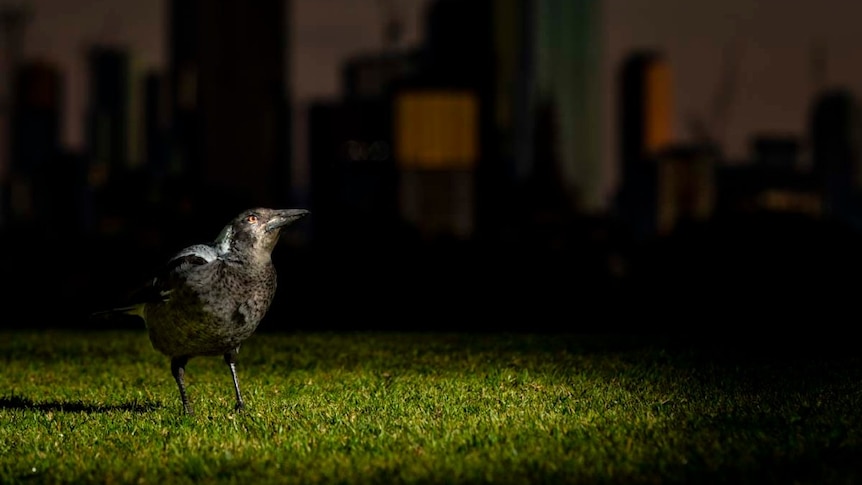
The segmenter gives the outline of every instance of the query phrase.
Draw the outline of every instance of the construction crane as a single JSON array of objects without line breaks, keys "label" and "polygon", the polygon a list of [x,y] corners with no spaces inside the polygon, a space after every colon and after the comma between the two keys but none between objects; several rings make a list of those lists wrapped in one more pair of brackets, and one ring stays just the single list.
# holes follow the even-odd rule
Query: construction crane
[{"label": "construction crane", "polygon": [[739,66],[742,59],[742,46],[737,42],[731,42],[725,46],[722,56],[720,77],[711,101],[708,120],[701,115],[689,115],[688,124],[689,130],[692,134],[695,141],[705,144],[719,147],[723,147],[731,110],[736,100],[738,85]]}]

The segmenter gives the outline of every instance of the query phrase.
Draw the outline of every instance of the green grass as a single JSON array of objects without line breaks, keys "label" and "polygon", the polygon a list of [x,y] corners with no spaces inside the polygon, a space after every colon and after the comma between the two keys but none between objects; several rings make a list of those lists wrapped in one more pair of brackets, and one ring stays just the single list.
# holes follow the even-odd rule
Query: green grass
[{"label": "green grass", "polygon": [[196,416],[183,416],[167,359],[153,350],[143,331],[81,332],[0,332],[3,384],[0,390],[0,483],[649,483],[857,483],[862,481],[862,373],[857,359],[845,355],[805,359],[731,359],[694,353],[685,348],[635,344],[635,340],[579,336],[355,333],[261,333],[249,340],[240,353],[239,375],[248,409],[235,414],[229,372],[220,358],[192,358],[186,372]]}]

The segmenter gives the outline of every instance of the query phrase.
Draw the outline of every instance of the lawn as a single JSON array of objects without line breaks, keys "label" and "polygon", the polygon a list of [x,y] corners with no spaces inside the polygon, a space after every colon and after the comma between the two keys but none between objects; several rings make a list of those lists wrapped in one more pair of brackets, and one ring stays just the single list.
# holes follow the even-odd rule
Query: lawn
[{"label": "lawn", "polygon": [[220,358],[192,358],[186,372],[195,416],[183,416],[167,359],[152,349],[143,330],[0,332],[3,379],[0,389],[0,483],[387,483],[859,483],[862,479],[862,366],[853,354],[760,357],[752,348],[739,355],[655,339],[611,336],[441,333],[258,333],[243,346],[238,368],[247,408],[237,414],[228,370]]}]

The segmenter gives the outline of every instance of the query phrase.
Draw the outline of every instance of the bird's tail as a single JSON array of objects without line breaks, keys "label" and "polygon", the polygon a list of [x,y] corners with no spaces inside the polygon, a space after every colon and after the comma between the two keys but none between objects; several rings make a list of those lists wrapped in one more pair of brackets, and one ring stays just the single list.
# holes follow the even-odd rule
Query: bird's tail
[{"label": "bird's tail", "polygon": [[141,304],[136,304],[123,307],[120,307],[97,311],[90,314],[89,320],[92,322],[96,322],[113,321],[120,318],[129,317],[138,317],[145,321],[145,307]]}]

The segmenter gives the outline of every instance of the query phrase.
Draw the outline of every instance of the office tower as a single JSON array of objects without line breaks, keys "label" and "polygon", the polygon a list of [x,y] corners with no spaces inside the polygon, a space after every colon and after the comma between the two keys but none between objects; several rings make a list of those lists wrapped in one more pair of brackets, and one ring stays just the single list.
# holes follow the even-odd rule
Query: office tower
[{"label": "office tower", "polygon": [[716,203],[716,188],[715,175],[717,159],[717,151],[710,146],[691,144],[693,145],[677,145],[666,149],[655,155],[655,163],[657,163],[655,233],[660,236],[668,236],[682,224],[703,223],[712,218]]},{"label": "office tower", "polygon": [[623,172],[630,167],[648,162],[652,156],[668,146],[672,140],[672,91],[670,66],[667,61],[661,54],[654,52],[636,52],[629,56],[622,67],[619,103],[620,137]]},{"label": "office tower", "polygon": [[315,244],[322,246],[339,246],[351,248],[398,244],[398,234],[394,233],[398,225],[397,176],[392,153],[392,125],[391,104],[384,98],[320,101],[312,104],[309,110],[309,152],[311,183],[311,208],[315,215],[311,222]]},{"label": "office tower", "polygon": [[393,94],[393,150],[399,173],[399,204],[402,218],[428,241],[443,238],[469,239],[478,238],[496,231],[500,221],[499,188],[507,168],[500,158],[494,126],[494,102],[496,98],[496,67],[494,39],[495,2],[491,0],[460,1],[456,0],[437,0],[429,3],[425,15],[425,37],[418,53],[419,66],[415,76],[399,85]]},{"label": "office tower", "polygon": [[249,2],[234,0],[173,0],[170,5],[170,115],[173,134],[173,157],[177,157],[187,180],[201,190],[202,200],[209,208],[225,206],[225,212],[231,207],[251,205],[286,205],[289,201],[290,182],[289,157],[290,149],[288,43],[288,2],[284,0],[264,0]]},{"label": "office tower", "polygon": [[388,44],[384,50],[357,54],[347,59],[341,66],[342,93],[338,100],[312,102],[308,114],[312,210],[316,215],[311,222],[316,245],[369,245],[382,246],[398,243],[399,215],[397,192],[398,177],[393,155],[393,89],[406,79],[413,77],[417,70],[416,52]]},{"label": "office tower", "polygon": [[813,173],[822,190],[825,214],[842,220],[858,219],[856,207],[859,189],[862,184],[862,170],[860,170],[860,143],[862,139],[860,112],[858,101],[849,90],[838,88],[822,92],[815,101],[811,114],[809,123]]},{"label": "office tower", "polygon": [[658,172],[657,155],[670,146],[672,139],[672,92],[670,67],[666,60],[659,52],[634,52],[624,62],[620,70],[618,98],[618,127],[621,183],[617,198],[618,215],[636,240],[652,237],[657,231]]},{"label": "office tower", "polygon": [[11,145],[12,133],[12,103],[15,90],[17,72],[23,50],[24,35],[30,16],[28,11],[22,7],[2,6],[0,10],[0,228],[6,225],[9,212],[10,185],[9,174],[12,168],[12,149]]},{"label": "office tower", "polygon": [[552,124],[556,127],[556,171],[562,179],[562,185],[576,210],[587,213],[597,213],[606,210],[605,172],[602,167],[601,141],[602,81],[601,77],[602,43],[601,0],[540,0],[537,4],[537,13],[535,29],[537,54],[536,61],[536,94],[538,103],[553,106]]},{"label": "office tower", "polygon": [[[60,131],[62,108],[62,78],[56,66],[40,62],[24,62],[18,67],[15,86],[16,91],[12,105],[12,113],[11,166],[9,172],[9,220],[30,221],[41,215],[36,205],[39,198],[50,198],[53,194],[43,193],[39,194],[38,180],[54,163],[61,153]],[[72,179],[66,182],[72,184]]]},{"label": "office tower", "polygon": [[93,185],[99,187],[107,183],[112,178],[121,177],[129,169],[132,158],[134,129],[133,111],[133,79],[131,53],[125,49],[108,46],[93,45],[87,52],[88,78],[88,91],[86,128],[86,145],[89,152]]},{"label": "office tower", "polygon": [[[601,57],[601,2],[597,0],[520,2],[513,0],[489,0],[465,2],[454,0],[439,0],[429,5],[422,79],[436,89],[473,90],[477,105],[477,160],[470,176],[474,178],[475,231],[477,236],[505,237],[525,228],[517,226],[537,212],[552,212],[564,219],[576,212],[596,213],[606,209],[605,171],[602,166],[601,145]],[[554,191],[553,206],[535,207],[536,192]],[[505,215],[524,211],[517,222]],[[553,129],[554,133],[538,132],[538,126]]]},{"label": "office tower", "polygon": [[147,166],[147,170],[156,177],[163,177],[178,169],[169,163],[169,155],[167,142],[168,130],[165,81],[164,76],[158,72],[150,72],[145,75],[143,83],[143,157]]},{"label": "office tower", "polygon": [[14,122],[12,131],[14,135],[12,140],[13,170],[22,173],[34,173],[44,164],[52,160],[60,151],[60,134],[63,99],[63,79],[57,67],[43,62],[34,61],[23,63],[18,70],[15,98],[13,104],[13,116]]},{"label": "office tower", "polygon": [[399,198],[402,217],[426,238],[432,239],[454,237],[458,239],[471,239],[475,234],[475,178],[479,161],[481,157],[479,97],[475,90],[465,89],[419,87],[401,89],[397,94],[393,105],[395,156],[399,170]]}]

